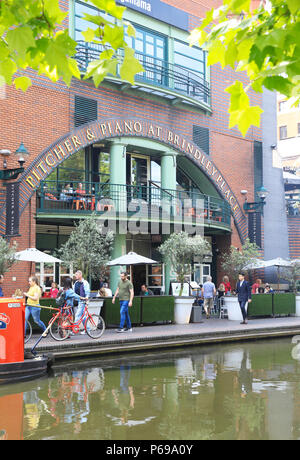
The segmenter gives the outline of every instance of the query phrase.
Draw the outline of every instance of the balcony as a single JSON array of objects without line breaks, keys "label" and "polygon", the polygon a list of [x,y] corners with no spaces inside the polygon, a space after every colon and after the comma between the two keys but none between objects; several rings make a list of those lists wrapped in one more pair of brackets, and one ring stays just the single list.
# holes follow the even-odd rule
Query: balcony
[{"label": "balcony", "polygon": [[37,193],[37,216],[51,219],[70,218],[81,218],[94,212],[100,216],[105,213],[106,218],[122,220],[137,214],[138,218],[148,222],[162,222],[190,224],[200,226],[213,227],[217,229],[230,231],[231,225],[231,212],[229,204],[223,200],[198,193],[174,190],[165,190],[152,183],[148,186],[138,185],[124,185],[104,183],[81,182],[82,188],[79,182],[72,182],[72,188],[67,188],[67,182],[53,181],[41,182],[41,186]]},{"label": "balcony", "polygon": [[[135,54],[143,66],[145,71],[136,75],[135,80],[135,85],[131,87],[140,91],[162,97],[169,100],[173,104],[180,102],[185,104],[205,106],[209,111],[210,97],[210,90],[209,83],[196,73],[176,64],[172,64],[167,61],[156,58],[137,52]],[[99,55],[104,49],[101,45],[87,43],[83,41],[78,41],[76,59],[81,70],[86,71],[89,63],[94,60],[98,59]],[[124,88],[124,83],[119,77],[107,76],[105,80],[110,80]]]}]

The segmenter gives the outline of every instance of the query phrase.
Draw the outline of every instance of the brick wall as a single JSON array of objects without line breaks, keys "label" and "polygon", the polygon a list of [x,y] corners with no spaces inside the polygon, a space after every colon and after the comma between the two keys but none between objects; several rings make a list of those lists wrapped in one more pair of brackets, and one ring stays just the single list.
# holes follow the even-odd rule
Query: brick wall
[{"label": "brick wall", "polygon": [[290,258],[293,259],[300,259],[300,216],[288,216],[288,226],[289,240]]}]

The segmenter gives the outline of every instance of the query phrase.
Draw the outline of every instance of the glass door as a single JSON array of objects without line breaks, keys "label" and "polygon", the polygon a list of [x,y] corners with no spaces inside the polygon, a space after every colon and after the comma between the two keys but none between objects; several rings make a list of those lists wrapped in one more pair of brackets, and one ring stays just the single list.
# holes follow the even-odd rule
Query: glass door
[{"label": "glass door", "polygon": [[138,198],[148,202],[148,186],[150,178],[150,157],[145,156],[141,155],[131,155],[130,168],[130,181],[133,198]]},{"label": "glass door", "polygon": [[208,276],[211,276],[211,265],[207,264],[195,264],[194,269],[195,267],[194,274],[194,280],[199,286],[200,284],[203,285],[207,280]]}]

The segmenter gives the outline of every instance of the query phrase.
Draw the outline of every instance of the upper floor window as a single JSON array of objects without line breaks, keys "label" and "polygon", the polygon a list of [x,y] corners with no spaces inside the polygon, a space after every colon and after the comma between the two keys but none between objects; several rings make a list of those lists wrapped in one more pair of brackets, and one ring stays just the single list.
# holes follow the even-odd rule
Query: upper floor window
[{"label": "upper floor window", "polygon": [[279,128],[279,132],[280,140],[287,138],[287,127],[286,125],[284,126],[280,126]]},{"label": "upper floor window", "polygon": [[95,7],[79,0],[75,0],[75,41],[84,41],[84,37],[81,32],[84,31],[88,28],[96,30],[98,27],[97,25],[90,22],[85,21],[83,18],[84,14],[97,15],[101,16],[110,21],[115,22],[114,18],[106,13],[102,12]]},{"label": "upper floor window", "polygon": [[194,47],[190,47],[189,45],[184,43],[180,41],[174,40],[174,63],[196,73],[200,73],[205,81],[206,73],[206,64],[205,59],[206,61],[205,53],[202,49]]},{"label": "upper floor window", "polygon": [[288,101],[280,101],[279,104],[279,112],[281,112],[285,110],[286,110],[287,102]]}]

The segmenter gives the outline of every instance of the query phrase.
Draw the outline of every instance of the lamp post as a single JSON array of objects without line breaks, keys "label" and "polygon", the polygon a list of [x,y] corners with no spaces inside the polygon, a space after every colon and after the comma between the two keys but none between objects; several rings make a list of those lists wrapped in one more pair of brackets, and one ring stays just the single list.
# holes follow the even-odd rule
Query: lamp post
[{"label": "lamp post", "polygon": [[2,180],[6,189],[6,224],[5,237],[9,239],[12,237],[20,236],[19,233],[19,190],[20,182],[16,180],[20,174],[24,172],[25,157],[29,155],[28,151],[22,141],[15,153],[20,167],[17,168],[7,169],[7,157],[11,155],[10,150],[6,149],[0,150],[0,155],[4,155],[3,165],[3,169],[0,169],[0,180]]},{"label": "lamp post", "polygon": [[247,198],[247,194],[248,194],[247,190],[242,190],[241,193],[245,198],[245,201],[243,207],[244,210],[247,214],[255,211],[261,213],[259,214],[263,214],[263,210],[266,203],[266,199],[269,194],[268,190],[263,186],[262,186],[258,189],[257,194],[260,200],[258,201],[252,202],[248,202]]},{"label": "lamp post", "polygon": [[263,215],[264,207],[266,204],[266,199],[269,194],[268,190],[262,185],[257,191],[257,195],[260,201],[248,202],[247,198],[248,190],[242,190],[241,193],[245,198],[243,208],[248,217],[248,237],[251,243],[255,243],[260,247],[262,246],[261,229],[261,216]]},{"label": "lamp post", "polygon": [[15,152],[16,157],[17,156],[20,167],[19,168],[7,169],[7,164],[6,157],[11,155],[11,153],[8,149],[4,149],[0,150],[0,155],[6,156],[5,157],[3,163],[3,168],[0,172],[0,180],[4,181],[17,179],[18,176],[24,171],[24,167],[25,159],[29,154],[28,150],[26,148],[23,143],[22,141],[19,147]]}]

